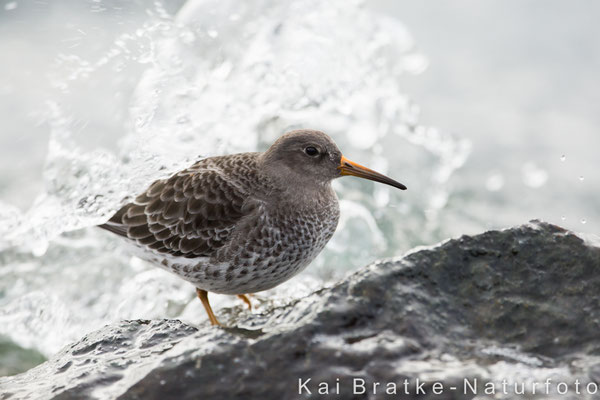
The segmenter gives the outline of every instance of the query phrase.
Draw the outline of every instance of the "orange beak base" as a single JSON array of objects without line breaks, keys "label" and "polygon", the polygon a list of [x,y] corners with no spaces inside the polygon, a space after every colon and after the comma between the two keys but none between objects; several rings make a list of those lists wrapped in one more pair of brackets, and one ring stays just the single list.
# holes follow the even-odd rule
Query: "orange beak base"
[{"label": "orange beak base", "polygon": [[342,176],[354,176],[382,183],[398,188],[402,190],[407,190],[406,186],[386,176],[361,165],[349,160],[343,156],[342,157],[338,169],[340,170]]}]

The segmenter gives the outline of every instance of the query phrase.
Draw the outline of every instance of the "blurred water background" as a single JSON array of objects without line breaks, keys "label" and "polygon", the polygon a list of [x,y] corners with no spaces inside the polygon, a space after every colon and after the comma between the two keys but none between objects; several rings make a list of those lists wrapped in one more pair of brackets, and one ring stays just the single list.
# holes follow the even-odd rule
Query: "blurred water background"
[{"label": "blurred water background", "polygon": [[[190,285],[129,255],[118,238],[92,227],[104,221],[121,204],[152,181],[205,156],[263,149],[285,130],[300,127],[322,129],[334,137],[347,157],[388,174],[409,186],[406,193],[348,178],[335,183],[343,207],[340,228],[326,250],[302,275],[271,291],[257,295],[257,302],[277,304],[331,282],[377,258],[400,255],[416,245],[427,245],[451,237],[515,225],[537,217],[591,236],[600,233],[598,154],[600,124],[598,78],[600,67],[600,28],[593,19],[600,13],[600,4],[592,0],[396,1],[212,1],[4,1],[0,3],[0,256],[0,374],[11,374],[28,368],[89,331],[119,319],[175,317],[201,324],[206,319]],[[214,309],[238,303],[229,296],[214,296]]]}]

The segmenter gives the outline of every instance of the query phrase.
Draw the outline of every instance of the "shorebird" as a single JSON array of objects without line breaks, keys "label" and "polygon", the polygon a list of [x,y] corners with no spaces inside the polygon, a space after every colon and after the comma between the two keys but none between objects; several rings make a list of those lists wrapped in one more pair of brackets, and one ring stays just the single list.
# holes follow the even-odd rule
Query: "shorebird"
[{"label": "shorebird", "polygon": [[220,325],[211,308],[207,292],[237,295],[251,308],[251,304],[245,295],[273,288],[302,271],[320,253],[332,236],[338,224],[339,214],[338,199],[330,183],[337,178],[350,175],[386,184],[404,190],[403,184],[345,158],[332,139],[323,132],[311,130],[298,130],[284,134],[263,153],[253,152],[205,158],[166,179],[157,180],[131,202],[125,205],[100,227],[124,237],[135,246],[139,257],[157,265],[193,284],[212,324]]}]

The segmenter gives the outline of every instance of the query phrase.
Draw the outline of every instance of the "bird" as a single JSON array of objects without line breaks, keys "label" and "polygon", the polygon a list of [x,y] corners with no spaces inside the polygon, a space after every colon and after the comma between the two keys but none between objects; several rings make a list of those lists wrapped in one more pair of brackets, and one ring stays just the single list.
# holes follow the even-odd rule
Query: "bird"
[{"label": "bird", "polygon": [[355,176],[406,190],[406,186],[382,174],[347,159],[328,135],[320,131],[303,129],[282,134],[265,152],[249,152],[204,158],[167,178],[154,181],[145,191],[123,206],[105,223],[98,226],[126,239],[133,246],[135,255],[180,277],[194,285],[212,325],[220,325],[210,305],[208,293],[236,295],[251,308],[251,303],[246,295],[270,289],[288,280],[306,268],[323,249],[336,230],[340,214],[338,198],[331,184],[333,180],[345,176]]}]

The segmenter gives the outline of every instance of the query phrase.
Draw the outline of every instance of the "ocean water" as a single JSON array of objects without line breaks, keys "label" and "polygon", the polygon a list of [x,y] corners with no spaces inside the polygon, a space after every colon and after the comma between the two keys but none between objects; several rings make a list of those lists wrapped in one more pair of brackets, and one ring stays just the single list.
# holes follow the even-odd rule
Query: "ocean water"
[{"label": "ocean water", "polygon": [[[129,255],[119,239],[94,227],[105,220],[122,204],[155,180],[207,156],[264,149],[284,131],[300,127],[322,129],[332,136],[347,157],[391,176],[409,186],[406,192],[346,177],[335,182],[343,213],[339,229],[325,251],[304,273],[274,290],[256,295],[256,302],[284,302],[330,283],[378,258],[399,255],[415,246],[541,218],[590,235],[599,234],[600,221],[596,198],[600,184],[597,171],[598,117],[588,105],[599,96],[584,83],[595,77],[589,64],[598,66],[599,55],[586,47],[593,39],[579,41],[578,60],[562,60],[573,55],[557,53],[554,62],[570,61],[564,82],[553,82],[542,57],[520,69],[514,65],[535,58],[536,51],[492,68],[483,62],[491,48],[484,34],[470,52],[461,47],[484,27],[456,25],[442,42],[430,34],[460,18],[460,6],[445,5],[423,34],[430,46],[425,46],[402,19],[403,13],[419,27],[431,16],[409,2],[318,1],[314,0],[237,2],[212,0],[123,2],[115,1],[4,2],[0,6],[0,94],[0,114],[4,122],[0,141],[0,373],[9,374],[26,369],[87,332],[114,321],[139,318],[177,318],[204,324],[205,314],[190,285]],[[494,2],[487,16],[535,13],[532,3],[507,6]],[[214,309],[238,304],[234,296],[211,296]],[[574,91],[584,99],[559,108],[561,96],[575,99]],[[507,37],[498,43],[527,43],[527,37]],[[587,34],[586,25],[574,19],[570,24]],[[588,75],[574,70],[579,63],[585,64]],[[564,11],[554,4],[545,16]],[[490,69],[503,79],[491,80]],[[543,17],[535,29],[544,30]]]}]

